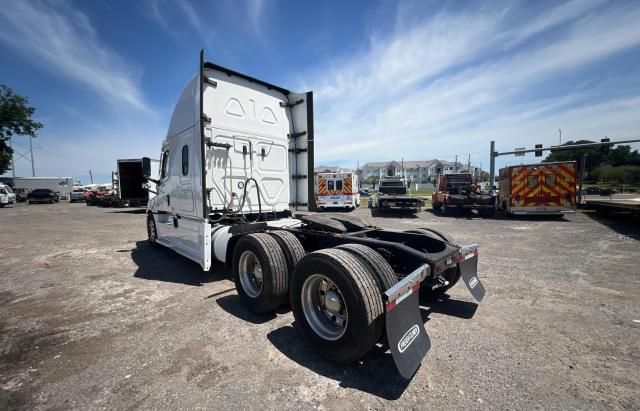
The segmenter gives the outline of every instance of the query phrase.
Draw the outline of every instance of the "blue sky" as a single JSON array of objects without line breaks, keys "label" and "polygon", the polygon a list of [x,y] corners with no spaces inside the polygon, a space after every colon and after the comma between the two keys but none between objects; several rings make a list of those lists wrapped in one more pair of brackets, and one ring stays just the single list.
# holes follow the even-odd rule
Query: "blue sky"
[{"label": "blue sky", "polygon": [[[491,2],[395,1],[206,1],[0,1],[0,82],[29,98],[44,126],[35,142],[36,174],[73,176],[87,182],[90,168],[100,181],[108,181],[118,158],[157,157],[173,106],[183,86],[197,70],[198,50],[205,48],[206,59],[296,91],[314,90],[316,97],[316,164],[354,166],[365,161],[468,158],[488,169],[489,140],[495,139],[499,150],[557,144],[561,128],[564,140],[580,138],[638,138],[640,125],[640,1],[495,1]],[[16,165],[17,175],[30,175],[30,165],[22,159]],[[29,148],[26,138],[15,138],[18,152]],[[501,157],[497,165],[519,163],[520,159]]]}]

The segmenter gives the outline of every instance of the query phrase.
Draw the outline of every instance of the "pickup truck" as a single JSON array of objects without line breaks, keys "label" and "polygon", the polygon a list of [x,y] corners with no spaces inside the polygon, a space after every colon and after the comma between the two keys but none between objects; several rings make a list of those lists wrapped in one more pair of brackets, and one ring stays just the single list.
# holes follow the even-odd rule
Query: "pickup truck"
[{"label": "pickup truck", "polygon": [[463,211],[477,210],[478,212],[489,216],[495,214],[496,204],[496,197],[488,192],[481,191],[479,187],[473,183],[472,175],[468,173],[460,173],[458,174],[449,174],[440,176],[437,189],[432,196],[432,206],[434,211],[439,211],[441,215],[449,214],[454,212],[458,214]]},{"label": "pickup truck", "polygon": [[424,205],[424,199],[420,197],[410,196],[403,180],[399,178],[382,178],[379,183],[374,204],[374,207],[380,212],[395,210],[407,211],[417,214]]}]

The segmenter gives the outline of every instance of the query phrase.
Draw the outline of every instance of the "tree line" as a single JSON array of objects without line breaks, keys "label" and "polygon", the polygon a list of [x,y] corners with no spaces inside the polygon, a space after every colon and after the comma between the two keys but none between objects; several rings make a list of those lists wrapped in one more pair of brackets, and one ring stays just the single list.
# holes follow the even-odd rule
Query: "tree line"
[{"label": "tree line", "polygon": [[[618,145],[613,148],[609,147],[588,147],[572,149],[554,150],[545,158],[544,162],[569,161],[576,161],[580,170],[582,156],[586,153],[585,170],[585,180],[597,182],[599,181],[624,183],[627,182],[640,182],[640,153],[636,150],[632,150],[630,145]],[[593,143],[595,141],[585,140],[578,140],[576,141],[568,141],[562,145],[582,144]]]}]

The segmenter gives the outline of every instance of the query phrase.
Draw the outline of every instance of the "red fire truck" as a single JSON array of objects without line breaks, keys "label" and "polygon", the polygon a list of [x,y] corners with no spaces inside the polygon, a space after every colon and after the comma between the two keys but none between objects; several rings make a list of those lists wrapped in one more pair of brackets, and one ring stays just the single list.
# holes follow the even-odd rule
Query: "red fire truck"
[{"label": "red fire truck", "polygon": [[506,214],[521,215],[561,215],[567,213],[576,213],[576,162],[569,162],[556,162],[505,167],[499,170],[500,181],[498,205]]}]

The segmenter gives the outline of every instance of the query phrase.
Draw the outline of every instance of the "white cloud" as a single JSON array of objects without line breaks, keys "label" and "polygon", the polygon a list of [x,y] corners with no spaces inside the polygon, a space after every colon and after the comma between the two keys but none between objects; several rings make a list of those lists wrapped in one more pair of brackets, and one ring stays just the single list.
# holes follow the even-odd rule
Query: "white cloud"
[{"label": "white cloud", "polygon": [[[318,162],[329,163],[351,158],[351,162],[405,157],[414,159],[449,156],[459,153],[470,153],[477,159],[486,157],[488,141],[501,135],[508,123],[510,145],[531,145],[545,135],[556,136],[559,126],[569,133],[581,132],[583,137],[599,137],[608,119],[616,119],[611,129],[623,135],[638,129],[637,115],[626,109],[613,114],[608,105],[590,101],[597,95],[608,95],[612,90],[600,90],[598,94],[579,90],[545,99],[527,99],[524,93],[534,87],[545,88],[559,76],[607,59],[614,59],[617,53],[640,46],[640,8],[633,4],[614,4],[606,10],[595,10],[600,2],[563,3],[531,19],[521,31],[510,28],[509,13],[485,14],[481,12],[453,15],[442,13],[414,25],[398,22],[398,29],[384,39],[375,34],[366,48],[356,55],[336,60],[318,68],[313,79],[305,86],[317,90],[316,139]],[[545,43],[537,42],[505,51],[505,45],[525,44],[528,37],[559,27]],[[590,117],[589,122],[569,113],[576,106]],[[362,149],[360,143],[385,141]],[[520,123],[507,122],[507,118],[522,118]],[[590,133],[583,124],[593,125]],[[637,100],[631,99],[628,104],[637,104]]]},{"label": "white cloud", "polygon": [[143,111],[150,111],[145,103],[133,70],[118,54],[101,42],[87,15],[77,10],[73,10],[60,3],[16,1],[4,2],[0,10],[0,39],[29,58],[44,69],[51,69],[72,80],[80,82],[110,102],[119,105],[124,104]]},{"label": "white cloud", "polygon": [[264,7],[264,0],[247,0],[247,12],[252,26],[256,34],[261,39],[263,35],[263,14],[265,10]]}]

